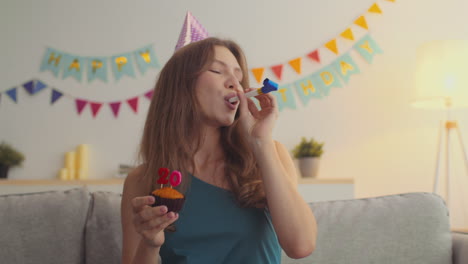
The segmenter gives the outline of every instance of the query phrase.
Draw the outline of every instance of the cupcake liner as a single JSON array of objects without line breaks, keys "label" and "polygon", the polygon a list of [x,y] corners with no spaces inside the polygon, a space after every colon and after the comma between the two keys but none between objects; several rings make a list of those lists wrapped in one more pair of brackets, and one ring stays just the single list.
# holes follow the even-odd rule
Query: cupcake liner
[{"label": "cupcake liner", "polygon": [[154,198],[155,196],[155,203],[151,206],[153,207],[163,205],[167,206],[168,210],[168,212],[178,212],[181,210],[183,206],[185,201],[185,196],[184,198],[180,198],[174,199],[164,198],[151,194]]}]

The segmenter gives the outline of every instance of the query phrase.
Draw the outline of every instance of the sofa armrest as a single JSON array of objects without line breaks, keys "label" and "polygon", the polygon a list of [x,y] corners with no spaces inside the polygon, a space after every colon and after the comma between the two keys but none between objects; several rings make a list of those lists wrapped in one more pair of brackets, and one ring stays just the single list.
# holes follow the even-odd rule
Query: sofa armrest
[{"label": "sofa armrest", "polygon": [[468,263],[468,233],[454,232],[452,233],[453,247],[453,264],[461,264]]}]

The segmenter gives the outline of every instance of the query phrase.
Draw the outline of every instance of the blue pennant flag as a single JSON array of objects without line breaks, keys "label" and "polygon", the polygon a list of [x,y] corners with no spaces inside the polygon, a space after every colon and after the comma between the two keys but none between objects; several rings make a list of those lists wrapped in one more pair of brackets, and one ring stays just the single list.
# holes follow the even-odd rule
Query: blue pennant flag
[{"label": "blue pennant flag", "polygon": [[148,68],[148,67],[159,68],[159,65],[156,58],[152,45],[149,45],[145,47],[138,50],[134,52],[137,64],[142,74],[144,74]]},{"label": "blue pennant flag", "polygon": [[127,53],[125,54],[117,55],[111,57],[111,61],[112,69],[114,73],[116,79],[118,80],[124,75],[128,75],[135,78],[135,74],[131,58],[131,53]]},{"label": "blue pennant flag", "polygon": [[16,103],[17,103],[17,88],[15,87],[16,88],[12,88],[6,91],[7,95]]},{"label": "blue pennant flag", "polygon": [[285,108],[296,109],[296,104],[292,90],[292,88],[290,84],[286,86],[280,86],[277,92],[273,93],[276,97],[278,103],[279,111],[281,111]]},{"label": "blue pennant flag", "polygon": [[360,70],[357,65],[349,54],[350,53],[347,53],[335,60],[332,64],[333,67],[336,73],[343,79],[345,83],[348,83],[351,75],[360,73]]},{"label": "blue pennant flag", "polygon": [[58,76],[60,68],[61,68],[61,63],[63,59],[63,53],[53,49],[49,48],[48,47],[45,53],[40,67],[40,71],[50,70],[56,77]]},{"label": "blue pennant flag", "polygon": [[302,102],[304,106],[306,106],[312,97],[313,98],[322,98],[323,96],[320,91],[316,86],[312,79],[311,80],[311,75],[295,82],[294,82],[298,96]]},{"label": "blue pennant flag", "polygon": [[63,74],[62,78],[64,79],[68,77],[69,76],[73,76],[77,81],[81,82],[84,64],[84,59],[82,58],[83,57],[66,54],[64,54],[62,65],[63,65]]},{"label": "blue pennant flag", "polygon": [[369,63],[372,63],[373,59],[373,57],[377,54],[382,54],[383,52],[377,44],[370,36],[371,35],[366,35],[354,45],[354,49]]},{"label": "blue pennant flag", "polygon": [[51,104],[54,104],[57,100],[63,96],[63,93],[60,92],[54,89],[52,90],[51,99]]},{"label": "blue pennant flag", "polygon": [[34,80],[31,80],[31,81],[24,83],[23,86],[28,93],[32,95],[33,93],[34,95]]},{"label": "blue pennant flag", "polygon": [[38,92],[42,90],[47,87],[45,84],[38,80],[31,80],[31,81],[25,83],[23,86],[27,92],[31,95],[33,95]]},{"label": "blue pennant flag", "polygon": [[313,82],[322,93],[324,95],[328,96],[330,91],[330,88],[334,87],[338,87],[341,88],[342,84],[337,75],[334,71],[331,65],[330,65],[323,68],[318,72],[312,75],[312,78]]},{"label": "blue pennant flag", "polygon": [[107,82],[107,71],[108,73],[107,66],[108,68],[107,63],[108,58],[104,57],[89,57],[86,59],[87,69],[87,74],[88,82],[90,82],[97,78],[103,80],[101,81]]}]

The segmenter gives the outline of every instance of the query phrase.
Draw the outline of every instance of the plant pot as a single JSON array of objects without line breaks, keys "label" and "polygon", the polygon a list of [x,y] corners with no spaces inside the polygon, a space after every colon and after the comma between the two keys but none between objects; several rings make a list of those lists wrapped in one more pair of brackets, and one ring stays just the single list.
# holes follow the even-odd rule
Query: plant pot
[{"label": "plant pot", "polygon": [[318,170],[320,161],[320,157],[305,157],[303,158],[299,158],[298,161],[298,165],[300,173],[303,178],[316,178],[318,174]]},{"label": "plant pot", "polygon": [[0,178],[7,178],[8,174],[9,166],[4,165],[0,164]]}]

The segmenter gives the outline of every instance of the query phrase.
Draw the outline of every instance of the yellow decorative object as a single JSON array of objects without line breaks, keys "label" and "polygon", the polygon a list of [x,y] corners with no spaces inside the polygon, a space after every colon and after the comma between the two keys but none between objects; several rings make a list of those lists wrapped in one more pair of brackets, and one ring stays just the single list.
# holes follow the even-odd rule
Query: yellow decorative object
[{"label": "yellow decorative object", "polygon": [[338,50],[336,42],[336,40],[334,39],[325,44],[326,47],[331,51],[336,54],[338,54]]},{"label": "yellow decorative object", "polygon": [[51,64],[52,61],[56,62],[54,63],[54,67],[55,66],[57,67],[61,59],[61,55],[60,55],[56,57],[55,58],[55,53],[52,52],[49,57],[48,64]]},{"label": "yellow decorative object", "polygon": [[289,65],[299,74],[301,74],[301,57],[299,57],[295,59],[289,61]]},{"label": "yellow decorative object", "polygon": [[77,158],[76,162],[77,170],[77,178],[80,179],[87,179],[89,174],[89,146],[86,144],[80,144],[77,148],[76,153],[77,151]]},{"label": "yellow decorative object", "polygon": [[359,18],[354,21],[354,25],[355,24],[367,30],[368,30],[368,26],[366,20],[364,16],[360,16]]},{"label": "yellow decorative object", "polygon": [[73,69],[74,69],[78,72],[80,72],[80,64],[78,60],[79,59],[74,59],[72,63],[70,65],[68,69],[69,71]]},{"label": "yellow decorative object", "polygon": [[350,40],[354,40],[354,36],[352,31],[351,28],[349,28],[347,29],[341,33],[341,36],[346,39]]},{"label": "yellow decorative object", "polygon": [[89,168],[89,146],[86,144],[80,144],[77,148],[77,168],[80,169],[88,170]]},{"label": "yellow decorative object", "polygon": [[377,4],[378,3],[374,3],[368,10],[368,12],[382,14],[382,12],[380,8]]},{"label": "yellow decorative object", "polygon": [[151,61],[150,51],[148,50],[144,51],[146,52],[139,52],[140,55],[146,63],[150,63]]},{"label": "yellow decorative object", "polygon": [[102,61],[98,60],[94,60],[91,62],[92,70],[93,74],[95,74],[97,69],[102,68],[103,64]]},{"label": "yellow decorative object", "polygon": [[118,70],[119,71],[121,71],[123,66],[127,63],[127,58],[123,56],[115,58],[115,63],[117,64]]},{"label": "yellow decorative object", "polygon": [[65,168],[67,169],[68,173],[68,179],[72,180],[75,179],[76,175],[76,152],[67,152],[65,156]]},{"label": "yellow decorative object", "polygon": [[62,168],[59,172],[59,179],[63,180],[67,180],[68,178],[68,170],[66,168]]}]

